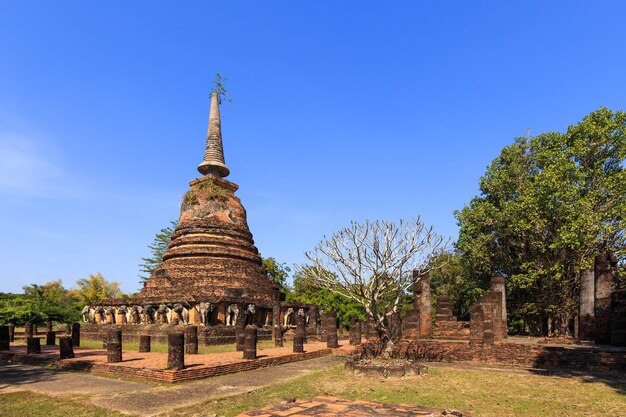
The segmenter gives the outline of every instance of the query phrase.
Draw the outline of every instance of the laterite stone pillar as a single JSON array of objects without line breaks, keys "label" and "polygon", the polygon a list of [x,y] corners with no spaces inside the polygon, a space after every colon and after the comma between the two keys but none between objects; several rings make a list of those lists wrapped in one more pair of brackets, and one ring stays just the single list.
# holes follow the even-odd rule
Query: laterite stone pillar
[{"label": "laterite stone pillar", "polygon": [[[425,271],[416,276],[418,280],[417,284],[418,290],[415,294],[417,303],[416,308],[419,312],[419,338],[428,338],[433,335],[432,318],[431,288],[429,271]],[[414,278],[418,272],[414,270]]]},{"label": "laterite stone pillar", "polygon": [[68,359],[73,358],[76,356],[74,354],[72,340],[70,336],[59,337],[60,353],[60,359]]},{"label": "laterite stone pillar", "polygon": [[254,325],[247,325],[244,330],[244,338],[243,359],[257,359],[257,327]]},{"label": "laterite stone pillar", "polygon": [[371,340],[379,338],[377,337],[379,336],[375,326],[375,322],[373,318],[368,317],[365,322],[366,330],[365,332],[366,340]]},{"label": "laterite stone pillar", "polygon": [[2,325],[4,326],[0,326],[0,351],[6,351],[10,349],[9,327]]},{"label": "laterite stone pillar", "polygon": [[244,314],[245,310],[245,305],[239,305],[239,310],[237,314],[237,319],[235,327],[236,347],[236,351],[244,351],[245,327],[246,327]]},{"label": "laterite stone pillar", "polygon": [[585,269],[580,271],[580,285],[579,304],[578,327],[578,339],[584,341],[594,341],[595,319],[595,311],[594,307],[595,301],[594,296],[595,290],[594,273],[594,269]]},{"label": "laterite stone pillar", "polygon": [[48,321],[46,327],[46,331],[49,332],[53,331],[53,325],[51,321]]},{"label": "laterite stone pillar", "polygon": [[37,354],[41,353],[41,349],[40,338],[33,337],[29,337],[26,339],[27,345],[27,354]]},{"label": "laterite stone pillar", "polygon": [[47,331],[46,334],[46,345],[48,346],[52,346],[56,345],[56,332],[52,331]]},{"label": "laterite stone pillar", "polygon": [[596,344],[608,345],[611,341],[610,321],[611,301],[611,295],[615,287],[615,261],[610,254],[596,256],[595,261],[595,316],[595,331],[594,335]]},{"label": "laterite stone pillar", "polygon": [[71,326],[68,324],[66,324],[65,327],[65,334],[66,336],[70,336],[71,334]]},{"label": "laterite stone pillar", "polygon": [[198,330],[197,326],[188,326],[185,330],[185,349],[187,354],[198,354],[198,336],[197,332]]},{"label": "laterite stone pillar", "polygon": [[113,330],[108,333],[107,348],[107,363],[113,363],[122,362],[122,331],[118,330]]},{"label": "laterite stone pillar", "polygon": [[151,350],[151,337],[148,335],[141,335],[139,339],[139,352],[150,352]]},{"label": "laterite stone pillar", "polygon": [[168,336],[168,352],[167,369],[181,370],[185,368],[184,361],[184,333],[169,333]]},{"label": "laterite stone pillar", "polygon": [[508,338],[508,319],[506,303],[506,297],[505,278],[501,276],[495,276],[491,278],[491,289],[495,292],[501,294],[501,299],[496,297],[496,301],[500,300],[497,307],[500,316],[498,320],[498,329],[499,335],[496,339],[502,340]]},{"label": "laterite stone pillar", "polygon": [[305,319],[304,315],[296,314],[296,329],[295,334],[302,337],[303,343],[306,343],[306,332]]},{"label": "laterite stone pillar", "polygon": [[330,311],[326,313],[326,340],[328,348],[339,348],[337,329],[337,316],[335,311]]},{"label": "laterite stone pillar", "polygon": [[34,337],[34,330],[33,323],[31,322],[26,322],[24,326],[24,335],[25,339]]},{"label": "laterite stone pillar", "polygon": [[78,323],[73,323],[72,325],[72,329],[71,333],[72,341],[74,347],[79,347],[80,345],[80,324]]},{"label": "laterite stone pillar", "polygon": [[8,327],[9,337],[9,342],[13,343],[14,342],[15,334],[15,325],[12,323],[10,323],[6,326]]},{"label": "laterite stone pillar", "polygon": [[272,336],[276,347],[283,347],[282,328],[280,320],[280,303],[276,302],[273,306],[272,313],[272,318],[273,334]]},{"label": "laterite stone pillar", "polygon": [[361,335],[360,324],[357,316],[353,316],[350,318],[349,339],[349,345],[361,345]]},{"label": "laterite stone pillar", "polygon": [[303,353],[304,351],[304,341],[302,336],[300,335],[296,335],[293,339],[293,352],[296,353]]}]

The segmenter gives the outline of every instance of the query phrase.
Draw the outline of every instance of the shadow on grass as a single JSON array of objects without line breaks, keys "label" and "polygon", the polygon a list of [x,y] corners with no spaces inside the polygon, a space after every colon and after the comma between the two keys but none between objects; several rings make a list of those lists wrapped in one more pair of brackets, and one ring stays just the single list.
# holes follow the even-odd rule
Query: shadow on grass
[{"label": "shadow on grass", "polygon": [[9,363],[6,361],[0,361],[0,389],[6,388],[10,386],[21,385],[25,385],[38,382],[55,380],[57,372],[53,370],[44,368]]},{"label": "shadow on grass", "polygon": [[621,395],[626,395],[626,349],[599,346],[597,347],[567,349],[567,353],[563,354],[563,348],[547,348],[537,358],[534,363],[534,368],[531,372],[540,375],[567,378],[576,378],[585,383],[602,383],[611,387]]}]

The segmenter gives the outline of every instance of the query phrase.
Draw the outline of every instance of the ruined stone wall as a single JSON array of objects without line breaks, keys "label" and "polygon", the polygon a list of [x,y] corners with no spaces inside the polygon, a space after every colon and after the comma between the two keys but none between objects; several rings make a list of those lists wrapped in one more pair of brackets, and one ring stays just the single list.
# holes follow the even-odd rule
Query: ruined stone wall
[{"label": "ruined stone wall", "polygon": [[[410,341],[404,340],[394,346],[391,357],[422,361],[467,362],[485,364],[511,365],[544,369],[566,369],[594,371],[615,371],[626,372],[626,350],[620,350],[608,348],[604,350],[590,347],[568,347],[533,345],[502,342],[494,344],[473,345],[463,341],[453,342],[448,342],[433,340],[424,340]],[[356,348],[355,355],[368,350],[367,344],[371,342],[366,342]]]}]

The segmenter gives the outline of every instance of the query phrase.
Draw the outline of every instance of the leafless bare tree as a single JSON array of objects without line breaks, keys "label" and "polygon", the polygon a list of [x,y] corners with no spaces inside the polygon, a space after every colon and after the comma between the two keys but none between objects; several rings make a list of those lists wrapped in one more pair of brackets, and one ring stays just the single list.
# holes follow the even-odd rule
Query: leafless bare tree
[{"label": "leafless bare tree", "polygon": [[312,278],[317,286],[354,300],[363,306],[368,316],[373,319],[380,336],[384,338],[387,332],[385,318],[398,311],[403,298],[411,286],[415,284],[413,271],[417,270],[416,277],[425,272],[432,257],[448,247],[449,240],[434,232],[433,227],[426,227],[420,218],[395,222],[378,220],[359,223],[354,221],[347,227],[320,241],[313,250],[305,253],[306,258],[313,264],[300,266],[297,271]]}]

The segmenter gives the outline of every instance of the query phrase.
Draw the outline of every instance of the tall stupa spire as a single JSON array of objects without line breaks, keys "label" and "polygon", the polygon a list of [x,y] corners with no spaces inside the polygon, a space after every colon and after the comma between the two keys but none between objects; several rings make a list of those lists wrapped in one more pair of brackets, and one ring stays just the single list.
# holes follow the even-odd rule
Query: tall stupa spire
[{"label": "tall stupa spire", "polygon": [[202,175],[213,174],[221,178],[227,177],[230,173],[229,169],[225,164],[222,140],[221,125],[219,107],[218,96],[216,92],[212,93],[206,144],[206,148],[203,160],[198,167],[198,170]]}]

